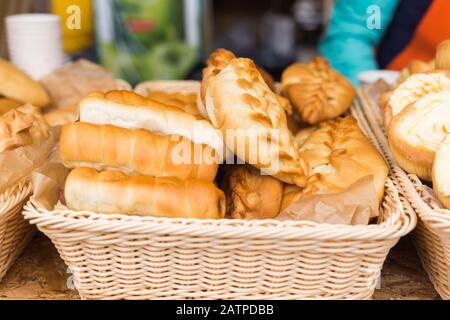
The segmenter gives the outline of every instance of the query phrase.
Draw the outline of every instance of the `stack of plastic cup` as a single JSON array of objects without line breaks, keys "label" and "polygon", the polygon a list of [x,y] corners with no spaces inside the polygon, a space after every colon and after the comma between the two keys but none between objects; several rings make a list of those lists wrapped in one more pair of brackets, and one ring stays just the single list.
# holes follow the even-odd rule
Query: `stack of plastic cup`
[{"label": "stack of plastic cup", "polygon": [[6,31],[10,60],[20,68],[35,79],[40,79],[55,69],[63,65],[65,57],[63,49],[62,34],[60,20],[59,16],[50,14],[19,14],[6,17]]}]

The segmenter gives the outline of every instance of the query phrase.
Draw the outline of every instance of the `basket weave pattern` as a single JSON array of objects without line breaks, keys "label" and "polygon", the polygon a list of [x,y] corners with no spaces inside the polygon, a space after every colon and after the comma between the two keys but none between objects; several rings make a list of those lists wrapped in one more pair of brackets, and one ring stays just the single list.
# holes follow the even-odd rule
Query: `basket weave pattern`
[{"label": "basket weave pattern", "polygon": [[29,224],[27,220],[24,219],[21,213],[23,205],[24,205],[32,191],[31,183],[28,181],[21,181],[10,188],[0,195],[0,281],[6,273],[9,268],[20,254],[23,250],[33,235],[34,227]]},{"label": "basket weave pattern", "polygon": [[394,180],[400,191],[405,196],[412,207],[420,218],[416,229],[413,234],[413,241],[425,270],[438,293],[445,299],[450,299],[450,211],[442,208],[431,189],[423,184],[417,176],[411,174],[407,175],[396,163],[389,148],[387,137],[377,103],[372,100],[366,90],[363,89],[358,93],[362,103],[362,108],[383,151],[394,173]]},{"label": "basket weave pattern", "polygon": [[[38,207],[30,200],[24,208],[24,216],[50,238],[74,276],[74,284],[83,299],[191,299],[366,299],[371,297],[384,261],[391,247],[395,245],[400,237],[411,231],[416,223],[416,215],[411,211],[405,211],[401,203],[407,201],[401,198],[392,180],[388,179],[378,224],[353,226],[321,224],[307,221],[250,220],[209,220],[108,215],[89,212],[77,212],[69,210],[57,210],[49,211]],[[369,128],[365,122],[365,131]]]}]

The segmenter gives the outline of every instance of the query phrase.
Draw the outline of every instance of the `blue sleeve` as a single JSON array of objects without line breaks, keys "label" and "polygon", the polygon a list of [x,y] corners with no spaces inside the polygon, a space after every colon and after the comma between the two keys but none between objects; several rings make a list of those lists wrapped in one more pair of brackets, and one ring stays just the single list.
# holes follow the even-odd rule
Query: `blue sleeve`
[{"label": "blue sleeve", "polygon": [[325,57],[330,61],[331,65],[351,80],[355,85],[359,85],[357,78],[358,73],[366,70],[379,69],[375,57],[375,46],[379,43],[393,16],[400,0],[336,0],[333,10],[330,22],[320,44],[320,54]]}]

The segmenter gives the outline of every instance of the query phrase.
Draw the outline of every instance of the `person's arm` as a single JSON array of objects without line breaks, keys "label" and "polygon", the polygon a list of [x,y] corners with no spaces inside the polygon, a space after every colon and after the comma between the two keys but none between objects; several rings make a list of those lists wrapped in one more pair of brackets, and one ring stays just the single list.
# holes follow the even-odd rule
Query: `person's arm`
[{"label": "person's arm", "polygon": [[[393,16],[400,0],[336,0],[334,6],[331,18],[325,34],[320,43],[320,53],[330,61],[331,65],[351,80],[355,85],[359,85],[357,78],[358,73],[366,70],[379,69],[375,57],[375,46],[379,43]],[[374,21],[372,15],[373,11],[368,12],[369,8],[379,8],[380,18],[380,23],[379,28],[368,28],[368,22],[372,27]]]}]

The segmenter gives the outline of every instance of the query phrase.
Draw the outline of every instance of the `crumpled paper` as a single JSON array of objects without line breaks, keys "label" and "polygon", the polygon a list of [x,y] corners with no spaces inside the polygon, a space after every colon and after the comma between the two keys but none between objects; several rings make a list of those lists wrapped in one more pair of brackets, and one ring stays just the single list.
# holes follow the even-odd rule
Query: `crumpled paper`
[{"label": "crumpled paper", "polygon": [[324,194],[306,195],[301,197],[292,203],[281,212],[277,218],[279,220],[305,220],[312,221],[320,223],[356,225],[368,225],[371,216],[379,216],[377,194],[373,184],[373,176],[367,176],[360,179],[343,191],[338,193]]},{"label": "crumpled paper", "polygon": [[60,132],[60,128],[52,128],[48,139],[40,143],[35,143],[30,145],[17,148],[16,149],[0,153],[0,193],[1,193],[25,177],[29,175],[36,169],[41,166],[47,161],[49,156],[54,148]]}]

